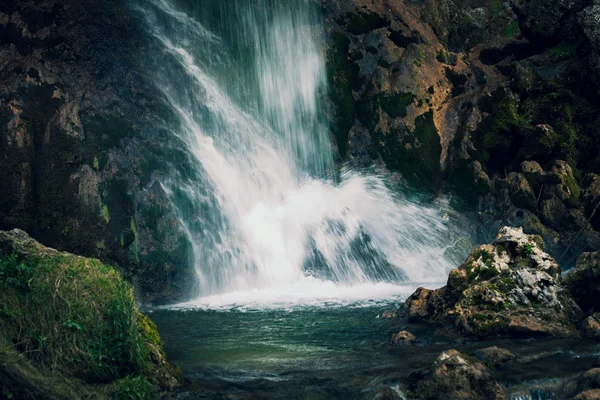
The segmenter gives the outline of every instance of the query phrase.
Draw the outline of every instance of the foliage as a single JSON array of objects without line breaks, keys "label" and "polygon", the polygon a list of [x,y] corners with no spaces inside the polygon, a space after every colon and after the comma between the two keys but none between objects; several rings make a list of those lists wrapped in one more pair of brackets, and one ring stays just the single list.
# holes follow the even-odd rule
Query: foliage
[{"label": "foliage", "polygon": [[156,389],[145,377],[137,376],[131,376],[120,380],[115,383],[115,400],[151,400],[156,398]]},{"label": "foliage", "polygon": [[90,383],[107,382],[134,374],[148,373],[153,367],[149,359],[154,345],[160,342],[155,326],[137,311],[132,289],[116,270],[96,260],[69,255],[22,257],[13,254],[0,259],[0,336],[15,344],[15,349],[24,354],[33,363],[61,373],[76,376]]}]

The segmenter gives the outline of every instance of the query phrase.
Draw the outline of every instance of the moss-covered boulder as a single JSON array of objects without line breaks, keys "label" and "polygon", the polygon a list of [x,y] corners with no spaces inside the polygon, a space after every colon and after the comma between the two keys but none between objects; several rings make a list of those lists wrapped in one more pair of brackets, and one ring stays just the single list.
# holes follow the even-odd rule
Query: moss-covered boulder
[{"label": "moss-covered boulder", "polygon": [[576,267],[568,272],[565,278],[565,284],[568,289],[575,300],[584,312],[596,312],[600,311],[600,252],[594,252],[590,253],[585,253],[581,254],[577,261]]},{"label": "moss-covered boulder", "polygon": [[484,363],[474,358],[462,354],[456,350],[446,350],[440,355],[430,368],[424,371],[416,371],[408,378],[412,381],[409,387],[412,399],[461,399],[465,400],[474,399],[496,399],[500,400],[505,398],[503,389],[493,378],[491,373]]},{"label": "moss-covered boulder", "polygon": [[526,234],[519,228],[502,228],[493,244],[481,246],[470,255],[464,264],[450,273],[446,287],[436,290],[418,289],[405,303],[404,311],[410,319],[443,323],[451,323],[463,334],[479,337],[508,334],[516,336],[578,336],[575,324],[581,317],[581,311],[567,290],[561,286],[561,272],[559,266],[544,250],[544,244],[539,236]]},{"label": "moss-covered boulder", "polygon": [[61,252],[48,248],[33,240],[24,231],[15,230],[8,232],[0,231],[0,393],[18,398],[96,398],[151,399],[161,390],[170,389],[178,385],[178,374],[175,368],[166,361],[160,338],[152,321],[139,312],[132,289],[117,270],[96,260]]}]

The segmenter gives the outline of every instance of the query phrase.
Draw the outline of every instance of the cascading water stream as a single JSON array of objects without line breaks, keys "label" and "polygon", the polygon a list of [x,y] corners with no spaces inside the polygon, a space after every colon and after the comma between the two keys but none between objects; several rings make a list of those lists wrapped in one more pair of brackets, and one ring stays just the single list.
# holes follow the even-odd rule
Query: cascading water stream
[{"label": "cascading water stream", "polygon": [[200,305],[229,304],[256,301],[275,302],[282,298],[294,301],[323,298],[388,296],[399,291],[404,282],[442,282],[451,266],[444,256],[449,236],[440,211],[412,203],[391,192],[382,177],[344,169],[336,175],[331,148],[330,133],[323,99],[327,88],[322,44],[323,38],[319,11],[312,3],[302,0],[207,0],[200,2],[177,0],[149,0],[137,5],[162,50],[153,61],[156,84],[162,89],[178,120],[171,130],[174,136],[185,143],[195,169],[185,177],[176,175],[161,183],[183,215],[182,221],[194,246],[200,297],[192,303]]}]

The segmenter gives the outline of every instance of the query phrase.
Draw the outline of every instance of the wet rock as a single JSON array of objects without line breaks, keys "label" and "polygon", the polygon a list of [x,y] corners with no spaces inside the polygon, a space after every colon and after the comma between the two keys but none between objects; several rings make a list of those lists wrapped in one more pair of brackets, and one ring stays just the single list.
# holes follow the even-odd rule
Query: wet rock
[{"label": "wet rock", "polygon": [[511,198],[513,202],[517,207],[532,210],[536,210],[537,206],[536,198],[532,188],[528,181],[523,174],[512,172],[507,178]]},{"label": "wet rock", "polygon": [[586,253],[581,254],[577,261],[576,267],[570,271],[565,277],[565,285],[569,290],[571,294],[582,310],[588,313],[596,311],[600,311],[600,252]]},{"label": "wet rock", "polygon": [[481,337],[502,334],[527,337],[538,336],[578,336],[574,323],[580,319],[581,311],[567,290],[561,285],[562,281],[559,265],[544,250],[543,242],[539,236],[524,234],[521,228],[501,228],[495,241],[491,244],[481,246],[470,255],[464,264],[450,273],[446,287],[436,290],[418,289],[405,303],[404,311],[409,318],[440,323],[451,323],[463,334]]},{"label": "wet rock", "polygon": [[475,357],[479,359],[484,362],[488,366],[493,368],[497,368],[507,364],[515,360],[517,356],[509,350],[495,346],[493,346],[478,350],[474,353]]},{"label": "wet rock", "polygon": [[[587,371],[577,378],[577,392],[582,392],[584,393],[591,390],[596,390],[600,389],[600,368],[594,368]],[[596,397],[581,397],[584,398],[598,398]]]},{"label": "wet rock", "polygon": [[561,33],[561,28],[567,25],[566,20],[569,16],[573,16],[576,12],[582,9],[586,2],[585,0],[572,0],[568,1],[562,0],[512,0],[511,3],[516,12],[519,17],[519,22],[524,33],[527,38],[533,41],[540,41],[550,39]]},{"label": "wet rock", "polygon": [[592,389],[584,392],[580,393],[573,398],[573,400],[596,400],[600,399],[600,389]]},{"label": "wet rock", "polygon": [[385,319],[395,319],[399,317],[399,314],[397,310],[392,310],[384,312],[380,316],[380,318]]},{"label": "wet rock", "polygon": [[417,340],[416,336],[409,332],[404,330],[392,335],[390,339],[390,344],[395,345],[403,345],[414,344]]},{"label": "wet rock", "polygon": [[422,399],[504,399],[504,393],[502,388],[493,378],[485,364],[471,357],[466,356],[455,350],[449,350],[444,352],[439,356],[430,369],[426,371],[413,373],[410,377],[411,381],[410,388],[412,396],[409,398]]},{"label": "wet rock", "polygon": [[600,340],[600,314],[596,313],[587,317],[582,323],[580,328],[581,336],[585,338],[589,338],[593,339]]},{"label": "wet rock", "polygon": [[585,9],[579,14],[580,22],[584,32],[594,52],[590,55],[592,64],[597,70],[600,70],[600,5],[596,2]]},{"label": "wet rock", "polygon": [[521,169],[528,182],[529,182],[532,188],[539,188],[543,180],[544,172],[542,168],[537,162],[533,161],[525,161],[521,163]]},{"label": "wet rock", "polygon": [[588,174],[584,180],[583,192],[581,197],[585,207],[586,215],[590,221],[591,225],[598,231],[600,228],[600,175],[592,174]]}]

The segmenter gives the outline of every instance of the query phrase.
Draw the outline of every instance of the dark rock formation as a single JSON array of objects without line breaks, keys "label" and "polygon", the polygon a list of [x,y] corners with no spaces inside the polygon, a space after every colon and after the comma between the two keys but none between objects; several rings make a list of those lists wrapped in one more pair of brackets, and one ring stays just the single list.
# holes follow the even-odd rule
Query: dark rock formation
[{"label": "dark rock formation", "polygon": [[[135,16],[122,2],[78,0],[33,2],[7,0],[0,3],[0,164],[5,172],[0,175],[0,229],[21,228],[51,246],[116,263],[138,287],[143,300],[174,300],[190,293],[193,282],[190,264],[191,248],[171,207],[170,200],[159,183],[165,176],[186,166],[177,141],[170,140],[164,127],[170,116],[162,95],[152,86],[140,67],[151,47]],[[177,166],[169,162],[178,158]]]},{"label": "dark rock formation", "polygon": [[448,350],[441,354],[429,370],[416,372],[410,375],[411,383],[409,389],[411,393],[410,398],[419,399],[441,399],[505,399],[504,393],[501,387],[493,378],[487,367],[481,362],[471,357],[462,354],[455,350]]},{"label": "dark rock formation", "polygon": [[568,289],[575,300],[579,305],[583,311],[590,313],[600,311],[600,251],[593,253],[584,253],[578,258],[576,267],[570,271],[565,278],[565,284]]},{"label": "dark rock formation", "polygon": [[[598,196],[590,203],[583,200],[595,179],[587,173],[599,174],[600,119],[600,52],[598,8],[591,0],[560,1],[513,0],[508,2],[485,0],[474,3],[462,0],[428,0],[421,2],[346,1],[328,0],[323,4],[330,41],[327,53],[330,83],[333,99],[335,135],[341,159],[360,167],[374,163],[402,177],[398,180],[433,194],[450,194],[453,205],[472,214],[476,222],[473,234],[477,240],[489,240],[491,234],[506,225],[523,226],[526,232],[542,236],[550,252],[566,267],[572,266],[577,255],[600,247]],[[523,170],[536,165],[537,171]]]},{"label": "dark rock formation", "polygon": [[543,251],[543,243],[540,237],[523,234],[522,229],[502,228],[493,244],[481,246],[472,253],[464,264],[450,272],[447,286],[437,290],[419,289],[406,301],[404,311],[410,320],[451,323],[463,334],[484,337],[501,334],[510,334],[516,336],[578,336],[575,324],[581,317],[581,311],[566,289],[561,286],[560,268],[552,258]]},{"label": "dark rock formation", "polygon": [[580,329],[582,337],[593,339],[600,340],[600,313],[595,313],[592,315],[587,317],[582,323]]}]

